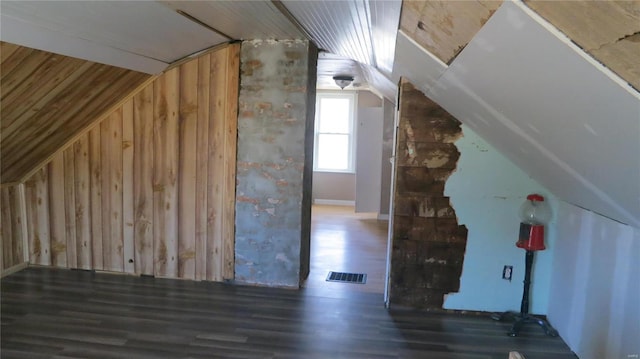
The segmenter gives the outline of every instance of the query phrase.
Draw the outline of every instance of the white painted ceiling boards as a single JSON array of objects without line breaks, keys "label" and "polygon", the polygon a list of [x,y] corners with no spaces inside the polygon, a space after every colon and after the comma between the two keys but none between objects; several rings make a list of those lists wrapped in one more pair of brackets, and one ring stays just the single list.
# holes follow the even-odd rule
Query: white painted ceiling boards
[{"label": "white painted ceiling boards", "polygon": [[221,31],[237,40],[266,39],[303,39],[304,35],[280,12],[271,1],[161,1],[172,9],[184,11],[201,21]]},{"label": "white painted ceiling boards", "polygon": [[384,96],[393,100],[396,92],[396,86],[388,78],[393,67],[396,36],[402,4],[400,0],[323,1],[313,0],[309,1],[289,0],[281,1],[290,12],[310,35],[319,48],[356,61],[360,63],[366,82],[376,89]]},{"label": "white painted ceiling boards", "polygon": [[[418,86],[457,118],[480,134],[530,175],[564,200],[628,224],[640,227],[640,95],[627,84],[583,52],[521,3],[505,2],[437,80],[415,76],[411,80],[419,80]],[[420,63],[427,65],[433,62],[424,55]]]},{"label": "white painted ceiling boards", "polygon": [[0,6],[2,13],[2,40],[38,49],[150,73],[160,72],[168,64],[194,52],[229,40],[177,14],[171,9],[157,2],[145,1],[112,2],[106,1],[1,1]]}]

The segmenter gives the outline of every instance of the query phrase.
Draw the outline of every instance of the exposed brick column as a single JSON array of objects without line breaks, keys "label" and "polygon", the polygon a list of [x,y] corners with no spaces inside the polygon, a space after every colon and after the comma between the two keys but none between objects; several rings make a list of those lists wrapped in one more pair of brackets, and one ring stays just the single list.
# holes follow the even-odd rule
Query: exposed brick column
[{"label": "exposed brick column", "polygon": [[394,191],[393,243],[391,277],[391,303],[421,308],[442,308],[445,294],[458,291],[467,238],[467,228],[457,223],[456,214],[444,192],[445,182],[454,171],[460,154],[453,142],[462,135],[461,123],[409,83],[403,81],[401,85],[400,104],[400,113],[396,154],[396,183]]},{"label": "exposed brick column", "polygon": [[293,40],[278,41],[272,40],[243,41],[241,48],[241,67],[239,105],[237,157],[235,272],[236,282],[269,286],[298,287],[301,279],[308,271],[308,261],[311,205],[311,181],[315,85],[317,49],[307,41]]}]

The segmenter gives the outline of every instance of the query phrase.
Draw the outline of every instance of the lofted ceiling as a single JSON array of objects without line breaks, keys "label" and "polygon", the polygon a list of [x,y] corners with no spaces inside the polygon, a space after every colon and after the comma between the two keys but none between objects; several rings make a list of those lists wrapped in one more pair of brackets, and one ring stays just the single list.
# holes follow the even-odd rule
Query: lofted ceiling
[{"label": "lofted ceiling", "polygon": [[[176,61],[230,40],[261,38],[282,39],[309,38],[322,50],[318,67],[318,87],[337,89],[330,77],[337,74],[354,75],[357,88],[369,88],[393,101],[399,77],[405,77],[499,149],[522,168],[564,200],[640,227],[640,162],[631,160],[639,157],[640,129],[640,1],[503,1],[481,0],[453,1],[347,0],[343,1],[295,0],[228,1],[28,1],[0,1],[0,40],[73,58],[81,59],[150,74],[159,73]],[[58,133],[77,130],[81,125],[68,126],[50,112],[34,111],[39,120],[29,125],[16,117],[10,105],[18,92],[8,91],[18,83],[34,83],[33,76],[45,76],[45,71],[18,71],[24,78],[5,83],[4,62],[14,55],[3,53],[2,96],[2,179],[5,183],[5,169],[13,179],[23,176],[27,167],[19,157],[30,151],[16,148],[29,137],[36,147],[49,133],[58,143],[66,137]],[[48,95],[60,102],[52,108],[64,106],[63,92]],[[89,90],[85,74],[74,86]],[[49,64],[34,67],[44,69],[55,65]],[[33,155],[46,159],[50,153]],[[57,147],[48,143],[49,152]]]},{"label": "lofted ceiling", "polygon": [[563,1],[555,2],[526,0],[526,5],[545,18],[589,54],[631,84],[636,90],[640,91],[640,1]]},{"label": "lofted ceiling", "polygon": [[470,41],[502,3],[502,1],[474,0],[464,1],[414,1],[404,1],[400,27],[402,31],[421,46],[443,62],[449,64]]},{"label": "lofted ceiling", "polygon": [[2,184],[21,181],[47,162],[53,154],[87,128],[135,89],[153,76],[133,71],[33,49],[4,42],[0,42],[1,63],[0,70],[1,115],[0,120],[0,153],[1,157],[0,176]]},{"label": "lofted ceiling", "polygon": [[[564,200],[628,224],[640,227],[640,124],[640,94],[626,82],[599,63],[523,3],[510,1],[503,4],[447,66],[445,59],[429,52],[407,33],[400,31],[396,50],[395,77],[405,76],[430,97],[492,144],[533,178]],[[640,51],[635,51],[635,69],[640,68]],[[593,28],[582,28],[586,33],[603,31]]]}]

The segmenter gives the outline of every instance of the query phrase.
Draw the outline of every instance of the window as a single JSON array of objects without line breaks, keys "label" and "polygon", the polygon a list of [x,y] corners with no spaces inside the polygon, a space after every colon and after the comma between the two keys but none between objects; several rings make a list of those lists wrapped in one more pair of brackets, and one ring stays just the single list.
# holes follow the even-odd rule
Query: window
[{"label": "window", "polygon": [[354,172],[354,147],[355,143],[354,132],[355,93],[325,93],[319,92],[317,96],[315,130],[314,171],[337,172]]}]

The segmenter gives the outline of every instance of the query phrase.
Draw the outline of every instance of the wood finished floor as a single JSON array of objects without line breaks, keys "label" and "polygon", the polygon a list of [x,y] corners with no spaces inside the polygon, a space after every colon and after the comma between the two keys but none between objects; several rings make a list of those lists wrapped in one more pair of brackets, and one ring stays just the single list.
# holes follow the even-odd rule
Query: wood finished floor
[{"label": "wood finished floor", "polygon": [[[343,206],[314,205],[312,211],[311,246],[311,267],[309,277],[302,286],[324,295],[339,297],[354,291],[373,293],[378,293],[381,301],[384,291],[384,280],[386,265],[387,237],[388,222],[377,220],[375,213],[355,213],[353,207]],[[357,284],[333,282],[326,282],[328,271],[367,273],[367,280],[365,284]]]},{"label": "wood finished floor", "polygon": [[[120,275],[40,268],[30,268],[2,279],[0,357],[5,358],[195,358],[364,358],[505,359],[510,350],[520,350],[530,359],[575,359],[561,339],[545,337],[538,328],[527,328],[519,339],[507,337],[508,324],[494,322],[486,317],[436,314],[395,309],[387,310],[383,307],[383,297],[387,226],[387,221],[378,221],[372,214],[355,214],[352,207],[313,206],[311,275],[300,291],[268,288],[243,287],[214,283],[133,277]],[[329,270],[368,273],[366,285],[325,282]]]},{"label": "wood finished floor", "polygon": [[547,337],[536,327],[526,328],[520,338],[507,337],[508,324],[493,321],[486,317],[428,313],[384,308],[378,293],[351,292],[339,298],[319,295],[306,288],[299,291],[283,289],[233,286],[228,284],[134,277],[130,276],[46,268],[31,267],[2,279],[1,306],[1,357],[5,359],[16,358],[132,358],[361,358],[506,359],[509,351],[518,350],[531,359],[575,359],[561,339]]}]

